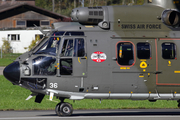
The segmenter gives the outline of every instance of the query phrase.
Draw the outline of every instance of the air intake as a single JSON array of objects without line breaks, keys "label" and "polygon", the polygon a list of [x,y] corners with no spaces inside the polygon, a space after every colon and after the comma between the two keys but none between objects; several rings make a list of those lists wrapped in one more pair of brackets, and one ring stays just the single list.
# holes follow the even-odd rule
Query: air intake
[{"label": "air intake", "polygon": [[178,27],[180,23],[180,13],[178,11],[170,10],[165,10],[162,15],[162,21],[165,25],[174,27]]}]

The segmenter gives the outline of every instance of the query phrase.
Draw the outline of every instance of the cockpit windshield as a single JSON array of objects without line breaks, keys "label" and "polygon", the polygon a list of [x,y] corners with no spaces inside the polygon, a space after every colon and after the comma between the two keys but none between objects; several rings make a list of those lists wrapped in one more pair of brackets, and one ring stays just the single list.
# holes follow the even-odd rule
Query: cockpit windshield
[{"label": "cockpit windshield", "polygon": [[46,41],[39,49],[35,54],[47,54],[56,56],[56,54],[58,50],[61,39],[60,35],[61,36],[65,33],[61,31],[57,31],[59,32],[54,32],[50,38],[48,38],[50,39]]}]

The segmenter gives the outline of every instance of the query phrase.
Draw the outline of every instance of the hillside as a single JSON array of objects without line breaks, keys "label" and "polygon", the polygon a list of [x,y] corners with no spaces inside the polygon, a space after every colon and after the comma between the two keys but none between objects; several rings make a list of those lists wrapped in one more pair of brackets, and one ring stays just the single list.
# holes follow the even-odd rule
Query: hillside
[{"label": "hillside", "polygon": [[[53,1],[54,1],[54,12],[58,13],[63,15],[70,16],[71,10],[77,7],[81,7],[82,6],[80,2],[78,2],[83,0],[36,0],[35,0],[36,4],[36,6],[52,11],[53,11],[53,3],[52,5]],[[130,3],[134,3],[134,5],[142,5],[144,2],[144,0],[84,0],[84,7],[89,7],[100,6],[104,6],[108,5],[106,6],[115,5],[126,5]]]}]

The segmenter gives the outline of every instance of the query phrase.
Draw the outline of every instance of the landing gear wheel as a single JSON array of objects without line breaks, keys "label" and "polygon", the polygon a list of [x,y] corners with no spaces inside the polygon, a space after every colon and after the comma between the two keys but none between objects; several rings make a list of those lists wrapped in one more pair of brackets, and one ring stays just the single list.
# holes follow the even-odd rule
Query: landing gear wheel
[{"label": "landing gear wheel", "polygon": [[59,111],[60,111],[60,107],[62,103],[61,102],[57,104],[55,108],[55,111],[58,116],[60,116]]},{"label": "landing gear wheel", "polygon": [[67,103],[61,103],[57,104],[57,105],[55,110],[58,116],[63,116],[61,117],[65,116],[69,116],[73,113],[73,109],[71,104]]}]

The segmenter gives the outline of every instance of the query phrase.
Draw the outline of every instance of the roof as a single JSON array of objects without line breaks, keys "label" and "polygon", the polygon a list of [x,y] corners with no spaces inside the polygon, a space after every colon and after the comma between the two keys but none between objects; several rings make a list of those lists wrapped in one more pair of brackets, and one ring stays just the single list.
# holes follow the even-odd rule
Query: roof
[{"label": "roof", "polygon": [[55,19],[59,19],[63,20],[63,18],[67,18],[69,17],[65,16],[49,11],[36,6],[25,3],[21,3],[12,5],[6,4],[4,4],[0,6],[0,20],[2,20],[12,16],[16,15],[29,11],[33,11],[44,15]]}]

